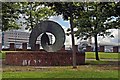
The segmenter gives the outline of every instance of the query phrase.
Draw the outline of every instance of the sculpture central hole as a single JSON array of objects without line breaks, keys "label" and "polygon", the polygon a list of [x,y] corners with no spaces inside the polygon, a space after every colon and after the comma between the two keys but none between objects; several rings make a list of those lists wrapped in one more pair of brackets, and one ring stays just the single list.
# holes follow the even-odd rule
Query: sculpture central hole
[{"label": "sculpture central hole", "polygon": [[50,45],[55,43],[55,37],[52,33],[46,32],[47,36],[48,35],[50,43]]},{"label": "sculpture central hole", "polygon": [[[47,33],[42,33],[42,34],[38,36],[36,43],[36,44],[40,44],[41,46],[41,39],[43,36],[48,36],[46,40],[44,37],[44,42],[45,40],[47,44],[50,45],[54,44],[55,42],[55,37],[52,33],[46,32]],[[48,35],[46,35],[46,34],[47,34]],[[49,41],[49,42],[48,43],[48,41]]]}]

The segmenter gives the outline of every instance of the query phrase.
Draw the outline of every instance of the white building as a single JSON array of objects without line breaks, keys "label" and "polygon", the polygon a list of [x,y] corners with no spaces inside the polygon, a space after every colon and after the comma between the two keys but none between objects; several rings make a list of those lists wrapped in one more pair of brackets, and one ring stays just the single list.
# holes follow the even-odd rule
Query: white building
[{"label": "white building", "polygon": [[[18,48],[22,48],[22,43],[27,43],[27,45],[29,43],[29,39],[30,33],[17,30],[11,30],[9,31],[3,32],[2,35],[2,44],[3,48],[9,48],[9,44],[11,43],[15,43],[17,49]],[[37,39],[36,44],[41,44],[40,40],[41,38],[41,37],[40,35]],[[51,42],[52,44],[52,35],[48,35]],[[30,45],[28,45],[28,46],[29,46]]]}]

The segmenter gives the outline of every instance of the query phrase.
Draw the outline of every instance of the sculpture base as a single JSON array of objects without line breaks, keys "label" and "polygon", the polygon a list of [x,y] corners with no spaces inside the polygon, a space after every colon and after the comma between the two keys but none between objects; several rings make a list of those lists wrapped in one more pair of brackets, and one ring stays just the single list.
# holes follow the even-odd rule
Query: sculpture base
[{"label": "sculpture base", "polygon": [[[72,65],[72,60],[73,62],[72,57],[72,53],[71,53],[67,51],[52,52],[36,51],[23,51],[19,52],[7,52],[6,55],[5,64],[9,65],[22,66],[59,66]],[[78,65],[85,64],[85,53],[76,53],[77,66]]]}]

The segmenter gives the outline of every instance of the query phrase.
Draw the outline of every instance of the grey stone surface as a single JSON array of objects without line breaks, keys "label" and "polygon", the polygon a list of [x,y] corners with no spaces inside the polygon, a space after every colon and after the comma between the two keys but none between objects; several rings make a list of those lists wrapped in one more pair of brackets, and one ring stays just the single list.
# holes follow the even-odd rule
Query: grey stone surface
[{"label": "grey stone surface", "polygon": [[50,33],[54,35],[55,36],[55,40],[54,44],[50,45],[48,43],[47,45],[45,41],[43,41],[43,38],[41,42],[43,42],[41,44],[44,50],[46,50],[48,52],[55,52],[61,49],[64,44],[65,40],[65,33],[63,29],[58,23],[51,21],[41,21],[40,23],[35,26],[30,35],[29,42],[30,45],[32,50],[35,50],[35,44],[38,36],[42,34],[43,33],[49,32]]}]

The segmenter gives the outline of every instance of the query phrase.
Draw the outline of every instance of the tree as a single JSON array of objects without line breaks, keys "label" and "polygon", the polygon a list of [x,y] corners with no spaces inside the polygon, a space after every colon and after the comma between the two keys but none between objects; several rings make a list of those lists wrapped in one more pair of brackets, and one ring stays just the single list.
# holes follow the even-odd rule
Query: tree
[{"label": "tree", "polygon": [[78,38],[83,37],[85,39],[89,38],[89,37],[93,36],[95,41],[95,46],[96,60],[99,60],[98,51],[97,37],[100,36],[110,35],[112,38],[113,36],[109,34],[111,33],[107,31],[109,29],[116,28],[120,27],[115,24],[119,22],[113,20],[114,17],[112,17],[116,15],[115,7],[116,3],[102,2],[98,3],[100,2],[95,3],[85,3],[86,10],[82,13],[81,14],[83,15],[80,19],[76,21],[76,25],[78,29],[78,32],[77,30],[76,35]]},{"label": "tree", "polygon": [[42,20],[49,19],[47,18],[53,14],[53,11],[48,8],[44,6],[39,2],[2,2],[2,31],[4,31],[12,29],[17,29],[21,28],[18,26],[20,26],[17,22],[17,21],[20,17],[21,13],[23,15],[25,19],[23,23],[27,25],[26,29],[32,29],[36,23],[40,22],[40,20]]},{"label": "tree", "polygon": [[17,20],[19,19],[19,13],[20,15],[19,11],[20,7],[19,3],[13,2],[2,2],[2,31],[4,31],[12,29],[19,29],[19,26],[16,21]]},{"label": "tree", "polygon": [[53,11],[49,9],[49,8],[45,6],[40,2],[23,2],[21,3],[22,7],[22,13],[24,17],[25,21],[23,23],[27,25],[26,28],[27,29],[31,30],[34,28],[34,24],[35,25],[41,21],[42,20],[46,20],[47,19],[52,15],[54,15]]},{"label": "tree", "polygon": [[76,63],[76,57],[75,44],[74,35],[74,31],[73,30],[75,26],[74,25],[74,20],[80,16],[80,12],[84,10],[84,6],[83,8],[82,3],[76,2],[68,2],[70,3],[66,2],[54,2],[52,3],[45,3],[45,5],[50,7],[52,8],[50,9],[55,11],[57,15],[62,15],[64,20],[69,20],[70,22],[70,30],[72,42],[72,46],[73,58],[73,68],[77,68]]}]

